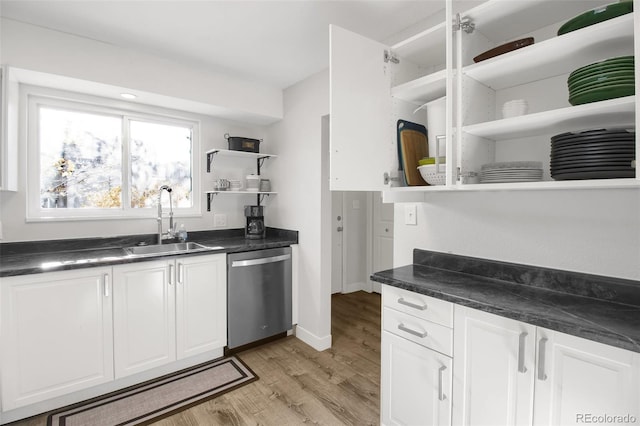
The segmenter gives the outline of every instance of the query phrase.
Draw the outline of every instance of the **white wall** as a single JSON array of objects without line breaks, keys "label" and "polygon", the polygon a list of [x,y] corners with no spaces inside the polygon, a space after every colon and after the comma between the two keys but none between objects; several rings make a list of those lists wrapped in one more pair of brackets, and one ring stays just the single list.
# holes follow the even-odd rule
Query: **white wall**
[{"label": "white wall", "polygon": [[[65,76],[61,78],[49,78],[54,86],[60,82],[91,90],[95,87],[102,89],[114,86],[150,91],[174,105],[209,105],[224,116],[248,117],[253,122],[272,122],[282,115],[282,92],[224,76],[196,70],[159,58],[95,41],[8,20],[2,18],[1,25],[0,62],[36,72],[29,74],[50,73]],[[244,227],[243,208],[244,204],[255,204],[255,196],[241,196],[219,195],[215,197],[212,212],[206,212],[205,190],[213,189],[213,180],[218,177],[239,178],[255,171],[255,161],[215,159],[213,173],[207,175],[204,151],[214,148],[228,148],[224,134],[265,139],[260,150],[277,154],[266,137],[266,127],[198,113],[195,117],[201,124],[201,154],[197,156],[200,166],[202,215],[198,217],[177,217],[178,222],[185,224],[188,231],[214,229],[214,212],[227,215],[227,224],[217,229]],[[154,233],[157,229],[154,211],[146,219],[84,221],[45,223],[26,222],[26,145],[25,118],[23,114],[19,131],[18,192],[0,192],[0,221],[3,226],[3,242],[69,238],[112,236],[130,234]],[[147,111],[182,116],[183,112],[151,107]],[[45,82],[50,74],[38,74],[41,80]]]},{"label": "white wall", "polygon": [[[428,203],[418,203],[418,226],[408,226],[399,220],[395,222],[394,266],[412,263],[412,249],[417,248],[525,264],[638,280],[640,279],[640,191],[632,189],[605,189],[598,190],[519,191],[442,194],[430,194]],[[404,204],[396,204],[395,218],[404,218]]]},{"label": "white wall", "polygon": [[282,117],[282,91],[276,88],[238,79],[233,77],[197,69],[158,57],[109,44],[7,19],[0,18],[0,63],[16,67],[147,92],[217,107],[213,109],[227,118],[238,119],[256,119],[262,124],[270,123]]},{"label": "white wall", "polygon": [[265,214],[271,226],[299,230],[299,321],[296,333],[298,337],[318,350],[326,349],[331,346],[330,291],[331,282],[330,237],[327,227],[323,228],[323,221],[330,217],[330,203],[326,199],[328,177],[323,177],[322,158],[322,140],[323,118],[329,111],[328,86],[329,75],[327,71],[314,75],[284,91],[284,119],[270,127],[268,137],[279,156],[268,166],[273,188],[279,194],[266,202]]}]

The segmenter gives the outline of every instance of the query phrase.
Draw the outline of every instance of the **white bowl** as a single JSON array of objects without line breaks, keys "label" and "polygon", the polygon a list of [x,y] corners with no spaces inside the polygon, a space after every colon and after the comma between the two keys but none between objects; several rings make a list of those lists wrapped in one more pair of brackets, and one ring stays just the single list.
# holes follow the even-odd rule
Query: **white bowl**
[{"label": "white bowl", "polygon": [[446,175],[444,171],[444,164],[441,164],[441,172],[437,173],[435,164],[431,165],[425,165],[417,167],[423,179],[430,185],[444,185],[446,180]]}]

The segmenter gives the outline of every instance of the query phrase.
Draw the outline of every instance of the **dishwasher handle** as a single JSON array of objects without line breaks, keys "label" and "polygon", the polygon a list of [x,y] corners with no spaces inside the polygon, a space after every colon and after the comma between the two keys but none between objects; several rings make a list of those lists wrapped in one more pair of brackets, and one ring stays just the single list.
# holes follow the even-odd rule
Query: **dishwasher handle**
[{"label": "dishwasher handle", "polygon": [[285,254],[281,255],[269,257],[244,260],[231,261],[231,267],[251,266],[277,262],[291,259],[291,254]]}]

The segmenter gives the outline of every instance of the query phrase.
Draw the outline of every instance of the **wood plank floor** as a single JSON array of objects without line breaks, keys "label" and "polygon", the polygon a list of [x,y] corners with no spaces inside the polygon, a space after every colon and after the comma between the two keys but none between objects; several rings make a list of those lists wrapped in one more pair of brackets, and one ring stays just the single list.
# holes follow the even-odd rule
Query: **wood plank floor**
[{"label": "wood plank floor", "polygon": [[[239,353],[239,357],[259,376],[259,380],[226,394],[154,423],[155,426],[250,425],[276,426],[309,424],[322,425],[379,425],[380,359],[380,295],[361,292],[332,296],[332,348],[320,353],[294,337],[288,337]],[[21,422],[16,422],[11,426],[45,426],[47,417],[43,415]]]}]

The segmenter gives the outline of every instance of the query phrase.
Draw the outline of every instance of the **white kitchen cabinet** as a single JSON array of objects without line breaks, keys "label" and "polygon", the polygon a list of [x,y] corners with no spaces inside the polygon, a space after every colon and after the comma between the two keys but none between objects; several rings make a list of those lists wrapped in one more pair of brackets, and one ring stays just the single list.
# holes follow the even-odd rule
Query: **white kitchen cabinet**
[{"label": "white kitchen cabinet", "polygon": [[[574,106],[568,103],[567,77],[576,68],[613,57],[634,54],[637,29],[634,14],[625,15],[562,35],[556,36],[558,28],[569,19],[603,4],[601,0],[568,1],[536,0],[513,1],[493,0],[472,4],[456,0],[443,0],[445,21],[389,47],[336,27],[331,27],[330,84],[331,140],[331,190],[383,190],[385,201],[423,201],[430,191],[454,191],[595,188],[640,188],[640,172],[635,178],[553,181],[550,175],[550,136],[565,132],[614,127],[636,128],[636,96],[631,96]],[[430,126],[423,111],[415,111],[419,106],[441,96],[446,96],[446,184],[442,186],[394,187],[384,183],[383,174],[397,175],[398,164],[395,125],[398,118]],[[502,161],[542,161],[544,172],[543,181],[532,182],[478,184],[464,177],[480,172],[482,164]],[[529,36],[536,38],[533,45],[477,63],[472,58],[503,43]],[[504,102],[523,98],[529,103],[529,113],[520,117],[502,118],[501,110]],[[640,158],[640,139],[636,139],[636,159]],[[399,64],[383,61],[388,57],[399,58]],[[433,135],[428,134],[430,147],[434,145]],[[423,59],[414,58],[417,52]]]},{"label": "white kitchen cabinet", "polygon": [[225,347],[226,343],[226,254],[182,257],[114,266],[114,330],[115,374],[116,378],[127,376],[194,355]]},{"label": "white kitchen cabinet", "polygon": [[452,352],[451,305],[452,304],[382,284],[382,298],[383,302],[381,344],[381,424],[386,425],[451,425],[452,395]]},{"label": "white kitchen cabinet", "polygon": [[181,257],[176,260],[177,273],[176,296],[177,358],[180,359],[226,346],[226,307],[227,303],[226,290],[226,254],[221,254],[187,257]]},{"label": "white kitchen cabinet", "polygon": [[531,425],[533,409],[535,346],[535,326],[456,305],[454,311],[454,368],[453,425]]},{"label": "white kitchen cabinet", "polygon": [[451,425],[451,358],[385,331],[383,331],[381,349],[382,374],[381,379],[381,424],[386,425]]},{"label": "white kitchen cabinet", "polygon": [[114,331],[115,377],[120,378],[172,362],[176,360],[175,315],[175,288],[174,259],[144,262],[114,266],[113,270],[114,314],[113,312]]},{"label": "white kitchen cabinet", "polygon": [[[640,424],[640,354],[542,328],[538,328],[537,337],[537,364],[534,407],[534,425],[546,426],[577,425],[588,423],[633,424]],[[592,421],[595,417],[604,415],[612,417],[605,421]]]},{"label": "white kitchen cabinet", "polygon": [[111,268],[91,268],[87,269],[4,278],[0,279],[1,291],[1,324],[0,345],[2,352],[2,410],[7,411],[114,380],[113,366],[112,295],[110,284]]},{"label": "white kitchen cabinet", "polygon": [[[554,426],[593,423],[586,416],[630,416],[632,425],[640,419],[640,354],[483,312],[456,305],[454,311],[454,366],[453,425],[537,425]],[[609,421],[604,423],[623,424],[625,421]]]},{"label": "white kitchen cabinet", "polygon": [[[452,32],[447,30],[446,22],[450,22],[451,13],[451,1],[442,1],[442,13],[447,17],[438,24],[391,46],[387,46],[336,26],[330,26],[330,190],[382,191],[397,185],[384,176],[395,179],[398,175],[397,121],[401,119],[426,125],[426,111],[417,107],[447,95],[446,133],[447,141],[451,139],[451,97],[453,81]],[[430,133],[427,125],[429,144],[431,150],[436,145],[435,136]],[[447,156],[451,145],[447,142]],[[403,187],[402,191],[416,190]]]}]

